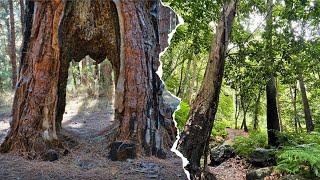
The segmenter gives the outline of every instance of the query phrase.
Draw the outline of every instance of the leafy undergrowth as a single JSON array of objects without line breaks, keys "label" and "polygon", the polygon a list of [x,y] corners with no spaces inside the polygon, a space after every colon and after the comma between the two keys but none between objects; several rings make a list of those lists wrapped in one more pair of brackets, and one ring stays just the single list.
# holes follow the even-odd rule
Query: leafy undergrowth
[{"label": "leafy undergrowth", "polygon": [[[308,178],[320,178],[320,137],[320,132],[304,133],[287,132],[283,132],[278,134],[280,145],[277,151],[277,162],[276,171],[280,173],[296,175],[301,175]],[[251,132],[249,137],[243,137],[239,136],[235,138],[234,147],[237,154],[243,157],[248,158],[253,151],[257,148],[267,148],[267,134],[264,132]]]},{"label": "leafy undergrowth", "polygon": [[218,120],[214,122],[214,127],[211,133],[211,134],[213,137],[220,136],[224,138],[226,138],[228,136],[228,132],[227,132],[226,128],[231,127],[231,122],[226,120]]},{"label": "leafy undergrowth", "polygon": [[311,178],[316,177],[320,178],[320,155],[319,157],[320,151],[320,132],[314,132],[310,133],[280,133],[280,142],[283,147],[278,151],[277,156],[277,169],[278,171],[290,174],[298,174],[306,176]]},{"label": "leafy undergrowth", "polygon": [[251,132],[249,135],[249,137],[245,137],[239,136],[235,138],[234,147],[237,154],[244,157],[248,157],[256,148],[265,148],[267,145],[267,137],[266,133],[258,132]]},{"label": "leafy undergrowth", "polygon": [[279,152],[277,156],[278,156],[277,169],[281,172],[283,172],[291,174],[300,174],[309,177],[316,177],[320,178],[320,145],[314,144],[309,144],[307,145],[302,145],[294,147],[287,147]]},{"label": "leafy undergrowth", "polygon": [[186,123],[190,109],[190,107],[188,103],[184,101],[183,100],[180,104],[180,108],[179,110],[175,112],[175,120],[177,123],[178,128],[181,132],[183,130],[184,126]]}]

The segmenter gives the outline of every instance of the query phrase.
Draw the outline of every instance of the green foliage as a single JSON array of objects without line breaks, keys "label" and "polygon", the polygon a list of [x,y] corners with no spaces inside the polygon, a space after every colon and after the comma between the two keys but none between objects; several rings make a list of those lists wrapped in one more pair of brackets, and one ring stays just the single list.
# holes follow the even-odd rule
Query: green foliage
[{"label": "green foliage", "polygon": [[177,123],[177,127],[178,125],[179,130],[183,130],[184,127],[186,123],[188,116],[190,108],[188,104],[189,103],[187,103],[183,101],[180,104],[180,109],[176,112],[175,113],[175,120]]},{"label": "green foliage", "polygon": [[215,136],[219,136],[226,137],[228,134],[226,130],[227,127],[231,127],[232,123],[230,121],[224,120],[216,120],[214,123],[214,127],[211,133],[211,135],[215,137]]},{"label": "green foliage", "polygon": [[283,132],[285,133],[280,133],[278,134],[279,140],[282,146],[295,146],[299,145],[316,143],[316,144],[320,145],[320,133],[318,132],[307,133],[305,132],[301,133],[289,132]]},{"label": "green foliage", "polygon": [[247,157],[257,148],[265,148],[267,145],[267,136],[265,132],[253,132],[251,133],[250,133],[249,137],[240,137],[240,136],[235,138],[235,142],[233,146],[234,146],[236,153],[242,156]]},{"label": "green foliage", "polygon": [[277,154],[278,160],[277,170],[287,173],[292,174],[300,174],[304,175],[320,177],[320,145],[312,144],[308,144],[310,145],[302,145],[294,147],[288,147],[281,151]]},{"label": "green foliage", "polygon": [[[216,117],[216,121],[223,120],[233,120],[234,110],[233,93],[229,87],[225,85],[223,85],[221,91],[219,98],[219,102],[218,109]],[[231,127],[231,123],[229,121],[228,123],[228,127]]]}]

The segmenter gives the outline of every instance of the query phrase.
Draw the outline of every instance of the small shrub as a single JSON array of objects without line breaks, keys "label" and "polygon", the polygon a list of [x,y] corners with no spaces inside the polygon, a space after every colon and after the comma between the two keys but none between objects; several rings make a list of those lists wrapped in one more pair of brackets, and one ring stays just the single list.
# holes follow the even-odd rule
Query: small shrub
[{"label": "small shrub", "polygon": [[316,144],[304,144],[306,145],[301,145],[294,147],[289,147],[285,148],[277,154],[278,162],[278,164],[276,168],[281,172],[283,172],[291,174],[298,174],[312,176],[320,177],[320,146]]},{"label": "small shrub", "polygon": [[182,101],[180,104],[180,108],[179,110],[175,112],[175,120],[177,123],[179,130],[182,131],[186,123],[190,109],[190,107],[187,102]]},{"label": "small shrub", "polygon": [[254,132],[250,133],[249,137],[240,137],[240,136],[235,138],[235,142],[234,145],[233,145],[237,154],[242,156],[247,157],[257,148],[265,148],[267,145],[267,137],[266,133],[258,132]]}]

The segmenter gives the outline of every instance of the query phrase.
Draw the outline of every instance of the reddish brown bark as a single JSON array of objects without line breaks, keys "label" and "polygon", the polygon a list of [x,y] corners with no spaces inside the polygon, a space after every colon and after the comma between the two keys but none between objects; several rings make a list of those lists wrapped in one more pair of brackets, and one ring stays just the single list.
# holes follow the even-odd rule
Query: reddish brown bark
[{"label": "reddish brown bark", "polygon": [[145,0],[141,1],[125,0],[116,1],[119,15],[122,46],[121,49],[121,67],[116,92],[116,117],[120,124],[119,135],[117,139],[121,141],[127,141],[135,143],[138,154],[154,155],[163,158],[165,154],[164,150],[165,144],[170,144],[171,138],[165,139],[168,133],[166,127],[164,116],[161,112],[160,106],[162,102],[162,96],[163,86],[161,81],[156,72],[159,66],[159,56],[160,50],[159,43],[159,39],[157,31],[157,17],[153,16],[151,12],[158,12],[158,1],[151,1]]},{"label": "reddish brown bark", "polygon": [[1,147],[1,152],[15,151],[19,153],[29,152],[27,154],[30,158],[34,158],[44,153],[57,138],[55,127],[55,112],[57,100],[57,85],[59,74],[59,61],[58,30],[59,24],[64,8],[64,3],[60,0],[53,1],[38,1],[34,2],[37,7],[34,13],[34,17],[33,26],[31,32],[31,37],[27,41],[26,53],[21,61],[24,62],[21,68],[20,76],[15,95],[13,109],[13,117],[10,131]]},{"label": "reddish brown bark", "polygon": [[217,27],[215,36],[211,46],[212,46],[202,86],[197,96],[192,105],[188,120],[184,130],[181,135],[178,145],[178,150],[188,159],[189,163],[186,168],[189,172],[192,180],[193,179],[201,178],[200,160],[207,150],[209,140],[215,117],[217,110],[219,97],[224,69],[225,55],[231,31],[232,25],[236,10],[236,2],[232,0],[229,3],[224,5],[220,20]]},{"label": "reddish brown bark", "polygon": [[[117,139],[126,142],[133,142],[138,150],[138,154],[155,155],[161,157],[165,156],[164,147],[170,148],[176,134],[172,118],[173,109],[166,104],[163,98],[163,85],[156,72],[159,65],[159,52],[160,52],[157,21],[156,15],[158,11],[158,1],[117,1],[117,6],[111,1],[100,0],[54,1],[35,1],[27,0],[26,26],[20,72],[20,78],[16,92],[13,108],[13,120],[10,132],[1,146],[1,152],[15,151],[20,152],[27,152],[32,158],[37,157],[53,146],[51,142],[57,142],[56,126],[60,130],[66,102],[66,89],[69,65],[71,60],[79,61],[88,55],[99,64],[107,57],[112,64],[115,75],[115,82],[118,92],[116,98],[116,124],[120,124]],[[120,42],[122,45],[120,54]]]},{"label": "reddish brown bark", "polygon": [[16,85],[17,81],[17,70],[16,53],[16,47],[15,40],[16,42],[15,24],[14,15],[13,2],[12,0],[8,0],[10,17],[10,41],[9,39],[10,45],[10,58],[12,70],[12,74],[11,78],[12,84],[12,89],[14,89]]}]

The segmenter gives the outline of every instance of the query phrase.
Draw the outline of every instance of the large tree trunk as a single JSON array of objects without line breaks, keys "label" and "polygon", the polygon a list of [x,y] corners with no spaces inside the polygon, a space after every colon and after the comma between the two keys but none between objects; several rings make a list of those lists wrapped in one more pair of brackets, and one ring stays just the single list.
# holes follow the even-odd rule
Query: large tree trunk
[{"label": "large tree trunk", "polygon": [[168,136],[166,121],[161,109],[163,102],[162,94],[163,92],[163,85],[156,72],[160,64],[159,59],[160,48],[158,32],[157,15],[159,2],[155,0],[151,0],[135,1],[120,0],[116,1],[120,23],[121,41],[121,51],[120,60],[121,64],[119,77],[116,89],[116,99],[115,104],[116,118],[120,123],[119,135],[116,140],[123,141],[129,141],[135,144],[138,155],[146,154],[147,155],[154,155],[160,157],[165,157],[164,147],[171,147],[173,138]]},{"label": "large tree trunk", "polygon": [[307,94],[303,77],[301,73],[300,72],[298,79],[299,77],[299,82],[301,93],[303,105],[304,108],[305,120],[307,131],[308,132],[310,132],[314,130],[314,126],[313,122],[310,108],[308,99]]},{"label": "large tree trunk", "polygon": [[[60,0],[54,1],[38,1],[34,2],[36,7],[34,13],[33,24],[31,32],[31,36],[25,36],[25,43],[23,48],[27,52],[21,59],[21,69],[19,82],[18,82],[13,105],[13,117],[10,131],[1,147],[2,152],[14,151],[20,153],[26,152],[31,159],[37,157],[46,151],[57,140],[57,136],[55,128],[55,112],[57,100],[57,86],[59,74],[59,57],[60,51],[58,43],[58,31],[59,23],[63,13],[64,7],[64,3]],[[28,2],[29,6],[33,6],[33,2]],[[33,21],[30,18],[26,21]]]},{"label": "large tree trunk", "polygon": [[[280,126],[278,114],[277,103],[277,91],[276,87],[275,78],[272,72],[269,75],[266,87],[267,109],[267,120],[268,140],[268,144],[272,146],[278,146],[278,139],[277,134],[280,130]],[[268,38],[266,47],[268,64],[271,68],[273,66],[274,61],[273,46],[272,48],[273,24],[272,26],[273,20],[272,12],[273,10],[273,2],[272,0],[268,0],[268,5],[269,13],[266,24],[266,34]]]},{"label": "large tree trunk", "polygon": [[203,155],[208,144],[215,117],[217,110],[219,97],[224,69],[225,56],[233,21],[236,11],[236,2],[232,0],[229,3],[224,5],[220,20],[216,30],[216,34],[212,43],[212,47],[209,58],[202,86],[192,106],[187,123],[184,130],[181,135],[178,145],[178,150],[190,161],[186,168],[189,172],[192,179],[199,178],[201,177],[200,168],[200,160]]},{"label": "large tree trunk", "polygon": [[17,81],[17,70],[16,53],[16,47],[15,40],[16,42],[15,26],[14,13],[13,4],[13,0],[8,0],[9,5],[10,21],[10,41],[9,39],[10,45],[10,58],[12,70],[12,74],[11,78],[12,84],[12,89],[16,89],[15,88]]},{"label": "large tree trunk", "polygon": [[111,1],[100,0],[54,1],[37,1],[27,0],[26,25],[23,47],[23,52],[21,58],[20,77],[15,96],[13,108],[13,119],[10,132],[1,146],[1,152],[15,151],[28,154],[31,158],[40,157],[47,149],[56,147],[57,138],[56,127],[60,130],[66,103],[66,89],[70,60],[79,61],[88,55],[99,63],[107,58],[111,61],[115,74],[115,83],[117,88],[116,103],[116,121],[119,127],[115,138],[120,141],[133,143],[136,147],[138,155],[154,155],[160,157],[165,157],[165,149],[172,146],[176,133],[172,118],[173,108],[164,101],[163,94],[164,85],[156,73],[159,66],[159,51],[160,53],[157,19],[158,6],[159,2],[146,0],[140,1],[115,0],[116,4]]}]

